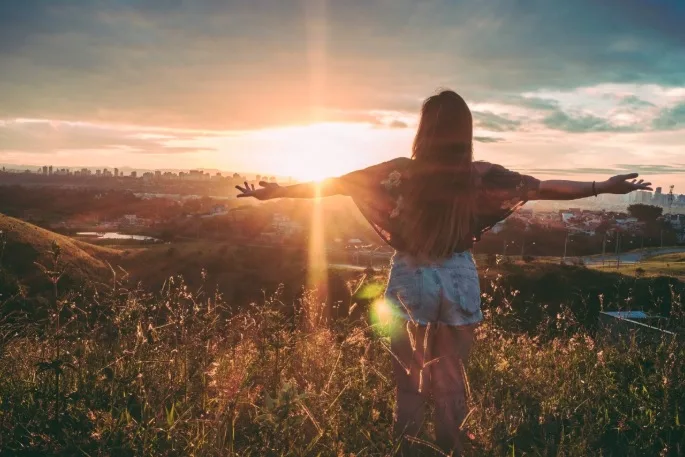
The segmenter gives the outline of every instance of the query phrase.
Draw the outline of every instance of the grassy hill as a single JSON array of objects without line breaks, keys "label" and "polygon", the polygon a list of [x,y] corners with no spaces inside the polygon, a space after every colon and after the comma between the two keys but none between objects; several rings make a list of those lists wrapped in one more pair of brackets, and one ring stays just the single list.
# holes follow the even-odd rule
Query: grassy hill
[{"label": "grassy hill", "polygon": [[51,270],[53,266],[52,253],[54,243],[59,247],[60,252],[59,269],[66,271],[59,283],[68,287],[84,280],[101,280],[111,273],[106,261],[116,261],[121,255],[120,251],[74,240],[68,237],[57,234],[20,220],[0,214],[0,291],[4,298],[18,292],[28,296],[42,293],[51,287],[48,277],[44,274],[39,264]]}]

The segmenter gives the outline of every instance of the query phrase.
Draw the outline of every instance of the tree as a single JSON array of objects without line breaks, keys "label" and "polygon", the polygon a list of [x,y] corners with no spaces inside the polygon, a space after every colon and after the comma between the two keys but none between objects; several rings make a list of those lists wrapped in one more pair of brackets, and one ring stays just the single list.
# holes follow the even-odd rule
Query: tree
[{"label": "tree", "polygon": [[662,215],[663,208],[657,206],[641,204],[633,204],[628,207],[628,211],[631,216],[636,218],[640,221],[649,223],[654,222]]}]

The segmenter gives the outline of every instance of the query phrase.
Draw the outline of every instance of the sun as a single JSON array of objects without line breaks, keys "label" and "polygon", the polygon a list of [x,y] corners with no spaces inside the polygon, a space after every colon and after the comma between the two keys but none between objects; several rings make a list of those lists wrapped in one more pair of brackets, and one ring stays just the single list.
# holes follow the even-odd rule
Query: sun
[{"label": "sun", "polygon": [[369,134],[367,126],[363,126],[346,123],[319,123],[301,126],[284,127],[261,132],[262,138],[266,143],[270,152],[271,167],[276,175],[283,176],[289,176],[299,181],[320,181],[326,178],[338,176],[352,170],[359,165],[359,157],[354,150],[350,150],[349,143],[352,138],[368,138]]}]

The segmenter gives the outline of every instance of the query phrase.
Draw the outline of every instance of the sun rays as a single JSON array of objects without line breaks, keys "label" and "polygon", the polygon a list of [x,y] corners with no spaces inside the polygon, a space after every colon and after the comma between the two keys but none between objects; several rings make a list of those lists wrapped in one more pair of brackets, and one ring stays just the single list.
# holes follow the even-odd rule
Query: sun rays
[{"label": "sun rays", "polygon": [[[316,188],[317,193],[313,203],[308,249],[307,289],[319,292],[313,295],[318,296],[322,293],[327,293],[327,260],[325,243],[324,224],[322,208],[321,187],[319,183]],[[319,310],[310,309],[310,315],[317,315]],[[318,306],[318,303],[310,303],[310,306]]]}]

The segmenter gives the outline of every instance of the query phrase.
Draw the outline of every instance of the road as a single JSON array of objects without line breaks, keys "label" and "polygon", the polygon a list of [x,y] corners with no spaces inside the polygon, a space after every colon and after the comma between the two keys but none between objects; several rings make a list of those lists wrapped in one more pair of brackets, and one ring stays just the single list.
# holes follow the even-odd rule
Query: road
[{"label": "road", "polygon": [[[660,248],[634,252],[623,253],[619,254],[621,264],[635,264],[647,258],[666,254],[685,253],[685,247],[670,247],[666,248]],[[614,263],[617,259],[617,255],[608,255],[601,256],[583,257],[582,259],[585,265],[595,265],[605,263]]]}]

